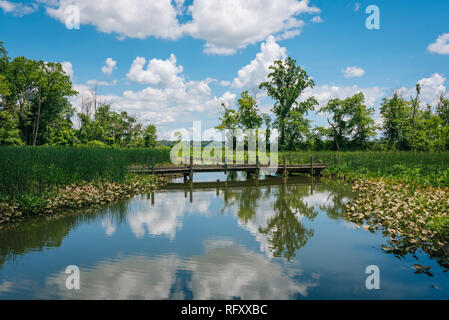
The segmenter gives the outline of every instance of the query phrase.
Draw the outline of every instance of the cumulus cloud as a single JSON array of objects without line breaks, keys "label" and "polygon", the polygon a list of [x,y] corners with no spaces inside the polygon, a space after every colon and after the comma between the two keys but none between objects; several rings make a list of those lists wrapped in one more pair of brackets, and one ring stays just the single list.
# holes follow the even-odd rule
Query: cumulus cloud
[{"label": "cumulus cloud", "polygon": [[[183,73],[183,67],[177,63],[176,56],[172,54],[167,60],[151,59],[146,67],[146,59],[142,57],[137,57],[132,64],[127,75],[128,79],[147,86],[140,90],[126,90],[120,95],[108,95],[98,94],[98,98],[101,103],[107,103],[119,111],[126,111],[134,116],[141,122],[150,122],[157,125],[163,125],[175,122],[190,122],[201,113],[203,117],[206,113],[216,119],[221,108],[221,103],[231,104],[235,99],[236,95],[226,91],[221,97],[213,96],[209,84],[217,80],[209,78],[201,80],[187,80]],[[95,80],[90,80],[85,84],[75,84],[74,89],[79,92],[78,96],[71,99],[72,104],[77,108],[81,105],[82,97],[90,97],[92,87],[109,86],[117,84],[116,80],[110,82]]]},{"label": "cumulus cloud", "polygon": [[442,55],[449,54],[449,33],[446,33],[439,36],[436,41],[428,46],[428,51],[432,53],[440,54]]},{"label": "cumulus cloud", "polygon": [[232,87],[235,88],[257,88],[260,83],[264,81],[269,73],[269,68],[275,60],[285,59],[287,55],[285,47],[280,47],[276,42],[274,36],[269,36],[265,43],[262,43],[261,47],[261,51],[257,54],[255,59],[238,71],[238,77],[233,80]]},{"label": "cumulus cloud", "polygon": [[[422,106],[426,106],[428,104],[434,106],[438,103],[440,96],[442,93],[446,92],[445,82],[446,80],[440,73],[435,73],[428,78],[424,78],[418,81],[421,87],[421,95],[420,97]],[[413,97],[416,95],[416,91],[415,87],[410,88],[403,87],[399,89],[400,94],[405,97],[403,98]]]},{"label": "cumulus cloud", "polygon": [[47,6],[46,11],[48,15],[64,23],[67,19],[66,10],[71,5],[76,4],[80,10],[80,23],[85,24],[94,25],[100,31],[106,33],[115,33],[121,36],[143,39],[152,36],[159,38],[170,39],[176,39],[182,35],[182,31],[178,22],[177,17],[178,13],[171,0],[118,0],[102,1],[78,0],[75,2],[72,0],[42,0]]},{"label": "cumulus cloud", "polygon": [[25,4],[18,2],[12,2],[4,0],[0,0],[0,9],[1,9],[6,13],[10,13],[16,16],[23,16],[29,14],[34,13],[38,8],[37,4],[31,3],[33,4]]},{"label": "cumulus cloud", "polygon": [[[174,1],[168,0],[108,0],[101,1],[79,0],[75,3],[79,6],[80,12],[81,24],[94,25],[101,32],[117,34],[121,40],[127,37],[143,39],[151,36],[161,38],[174,40],[186,35],[198,39],[205,40],[204,53],[211,54],[230,55],[240,49],[263,40],[273,33],[279,39],[290,38],[300,34],[304,21],[298,18],[302,14],[319,14],[321,9],[309,5],[309,0],[213,0],[195,0],[185,11],[185,0],[179,0]],[[46,5],[46,13],[64,23],[67,19],[66,10],[69,6],[74,4],[73,0],[39,0]],[[178,15],[189,22],[183,24],[179,22]]]},{"label": "cumulus cloud", "polygon": [[265,39],[272,34],[279,34],[284,38],[287,36],[297,35],[304,22],[297,17],[303,13],[319,13],[321,9],[309,5],[309,0],[280,0],[276,1],[266,0],[218,0],[214,1],[204,0],[195,0],[190,8],[192,16],[192,21],[183,26],[186,32],[195,38],[206,40],[205,52],[209,54],[232,54],[238,49],[243,48],[250,44],[259,42]]},{"label": "cumulus cloud", "polygon": [[183,67],[177,65],[177,60],[175,55],[171,54],[168,60],[154,59],[150,60],[146,69],[144,69],[147,60],[143,57],[137,57],[133,62],[130,70],[127,75],[128,78],[133,81],[144,84],[148,84],[168,86],[173,86],[182,81],[179,75],[183,71]]},{"label": "cumulus cloud", "polygon": [[65,73],[72,79],[73,79],[74,74],[73,67],[71,62],[65,61],[66,62],[61,62],[62,68]]},{"label": "cumulus cloud", "polygon": [[357,77],[362,77],[365,73],[365,72],[362,68],[355,66],[348,66],[347,68],[342,70],[342,72],[346,78]]},{"label": "cumulus cloud", "polygon": [[306,99],[312,96],[314,96],[317,100],[321,106],[326,105],[329,100],[334,98],[343,99],[350,97],[360,92],[364,93],[367,106],[372,107],[378,99],[384,96],[384,91],[382,88],[375,86],[376,87],[361,88],[356,85],[343,87],[339,86],[323,85],[312,88],[307,88],[304,92],[302,99]]},{"label": "cumulus cloud", "polygon": [[111,75],[116,68],[117,61],[116,61],[111,58],[107,58],[105,62],[106,65],[101,68],[101,70],[104,74],[109,75]]}]

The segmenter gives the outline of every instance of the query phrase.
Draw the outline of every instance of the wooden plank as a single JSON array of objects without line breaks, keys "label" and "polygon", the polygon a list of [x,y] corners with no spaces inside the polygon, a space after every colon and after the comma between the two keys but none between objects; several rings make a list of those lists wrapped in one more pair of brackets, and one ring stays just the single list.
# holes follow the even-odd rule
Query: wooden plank
[{"label": "wooden plank", "polygon": [[[162,174],[186,174],[190,175],[196,172],[217,172],[238,171],[254,171],[266,169],[271,169],[270,166],[262,165],[250,165],[246,164],[228,165],[205,165],[195,166],[191,164],[187,167],[183,166],[171,167],[154,167],[150,168],[138,167],[130,167],[129,170],[131,173]],[[315,163],[311,162],[310,164],[306,164],[290,165],[284,164],[284,166],[278,166],[277,172],[289,172],[312,173],[318,172],[327,168],[327,164]]]}]

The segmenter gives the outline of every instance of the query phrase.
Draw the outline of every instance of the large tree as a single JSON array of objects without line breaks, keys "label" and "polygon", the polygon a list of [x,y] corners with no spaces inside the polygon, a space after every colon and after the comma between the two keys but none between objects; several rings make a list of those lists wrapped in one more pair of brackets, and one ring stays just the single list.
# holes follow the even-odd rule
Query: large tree
[{"label": "large tree", "polygon": [[[271,71],[268,76],[268,81],[261,83],[259,89],[266,89],[268,96],[274,99],[275,103],[273,110],[276,116],[275,125],[280,130],[280,148],[285,149],[287,145],[286,137],[287,135],[286,128],[290,115],[296,121],[300,121],[302,127],[307,127],[307,123],[301,121],[305,115],[309,110],[313,110],[315,105],[317,104],[316,100],[312,97],[302,102],[297,101],[306,88],[313,88],[315,84],[314,82],[301,67],[296,65],[296,61],[290,57],[285,60],[276,60],[273,65],[269,67]],[[296,136],[290,136],[290,139],[294,139]]]},{"label": "large tree", "polygon": [[319,110],[322,112],[328,114],[333,120],[327,119],[330,126],[328,130],[328,134],[332,139],[337,150],[339,150],[351,143],[356,148],[366,148],[369,138],[375,135],[376,126],[374,121],[371,116],[373,110],[366,107],[365,102],[365,98],[363,93],[359,93],[343,100],[337,99],[330,100],[327,105]]},{"label": "large tree", "polygon": [[381,114],[384,120],[383,127],[383,134],[390,148],[403,149],[409,149],[408,132],[410,131],[409,124],[409,120],[412,116],[412,109],[409,102],[399,96],[399,92],[395,92],[391,98],[384,98],[381,108]]}]

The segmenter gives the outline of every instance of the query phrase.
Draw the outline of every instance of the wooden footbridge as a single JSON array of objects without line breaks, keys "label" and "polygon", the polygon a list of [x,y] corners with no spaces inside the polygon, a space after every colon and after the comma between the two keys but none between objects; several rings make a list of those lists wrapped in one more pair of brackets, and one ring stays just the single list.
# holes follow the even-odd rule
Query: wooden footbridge
[{"label": "wooden footbridge", "polygon": [[[149,174],[160,175],[179,174],[184,176],[184,181],[188,181],[193,182],[193,177],[194,173],[217,172],[223,172],[226,174],[232,171],[244,171],[251,174],[255,174],[257,178],[260,172],[266,169],[274,172],[270,165],[248,164],[198,165],[193,165],[193,159],[191,156],[190,164],[182,166],[166,166],[156,167],[153,160],[151,167],[130,167],[129,172],[137,174]],[[327,164],[317,163],[314,162],[314,157],[312,157],[311,162],[307,164],[292,164],[292,160],[288,165],[285,156],[283,164],[279,164],[274,171],[279,174],[283,174],[284,177],[294,173],[305,173],[313,176],[320,175],[322,170],[327,168]]]}]

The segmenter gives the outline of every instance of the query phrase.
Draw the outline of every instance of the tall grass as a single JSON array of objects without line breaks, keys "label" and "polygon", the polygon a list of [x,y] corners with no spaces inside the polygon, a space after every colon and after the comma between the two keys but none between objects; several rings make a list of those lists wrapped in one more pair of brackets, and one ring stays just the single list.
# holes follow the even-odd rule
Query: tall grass
[{"label": "tall grass", "polygon": [[288,160],[292,156],[294,163],[309,163],[313,155],[316,162],[327,163],[329,166],[327,172],[334,175],[352,177],[390,177],[405,180],[410,183],[416,183],[437,186],[449,186],[449,152],[433,152],[429,153],[421,152],[403,152],[387,151],[383,152],[371,151],[347,152],[334,152],[328,151],[314,152],[298,152],[284,153],[280,155],[281,158],[285,154]]},{"label": "tall grass", "polygon": [[15,197],[25,194],[41,195],[52,188],[80,182],[107,181],[119,182],[125,178],[129,165],[148,165],[153,157],[156,162],[166,162],[170,159],[169,155],[170,149],[165,147],[150,149],[118,149],[83,147],[0,147],[0,197]]}]

